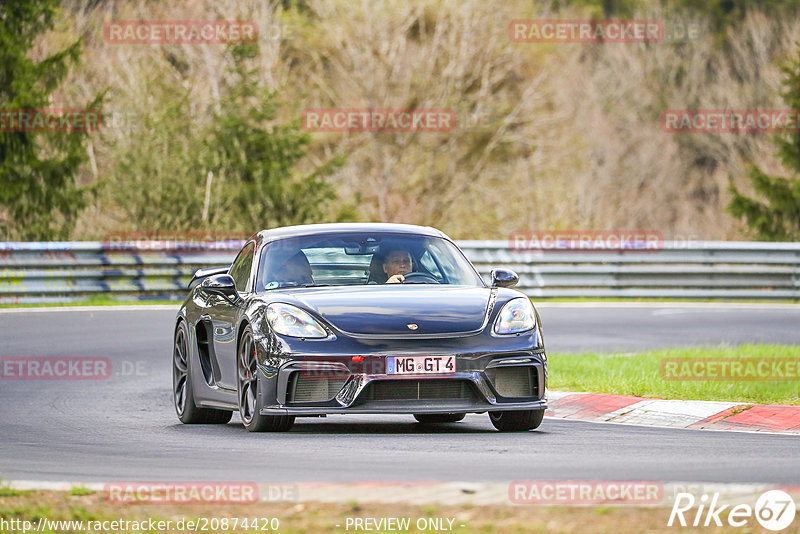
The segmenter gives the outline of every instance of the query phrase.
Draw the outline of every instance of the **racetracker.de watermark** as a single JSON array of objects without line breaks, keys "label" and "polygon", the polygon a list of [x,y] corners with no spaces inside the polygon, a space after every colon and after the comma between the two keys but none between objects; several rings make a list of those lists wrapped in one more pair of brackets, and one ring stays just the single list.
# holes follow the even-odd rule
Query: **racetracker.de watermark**
[{"label": "racetracker.de watermark", "polygon": [[0,109],[0,131],[5,132],[89,132],[99,130],[102,126],[102,114],[99,110],[91,109],[63,108],[44,108],[40,109]]},{"label": "racetracker.de watermark", "polygon": [[369,375],[386,373],[386,357],[355,355],[348,358],[343,358],[336,362],[332,362],[325,358],[321,357],[317,360],[312,356],[305,358],[299,372],[299,376],[306,379],[320,379],[343,380],[347,378],[352,374],[365,374]]},{"label": "racetracker.de watermark", "polygon": [[44,357],[19,356],[0,358],[0,379],[5,380],[104,380],[110,378],[112,373],[112,367],[110,359],[106,357]]},{"label": "racetracker.de watermark", "polygon": [[105,234],[103,241],[103,246],[106,251],[149,250],[157,251],[172,250],[197,250],[201,251],[226,250],[237,250],[253,235],[234,232],[206,232],[135,231],[131,232],[113,232]]},{"label": "racetracker.de watermark", "polygon": [[652,481],[514,481],[509,484],[508,495],[510,502],[514,504],[546,504],[577,505],[607,503],[618,504],[659,504],[663,501],[664,493],[663,483]]},{"label": "racetracker.de watermark", "polygon": [[687,43],[697,41],[709,34],[708,23],[697,19],[687,17],[675,16],[677,17],[662,18],[664,29],[664,34],[661,43]]},{"label": "racetracker.de watermark", "polygon": [[552,43],[556,42],[565,43],[583,42],[594,43],[633,43],[660,42],[664,36],[664,24],[659,20],[565,20],[539,19],[537,20],[514,20],[510,22],[508,29],[510,39],[515,42],[536,43]]},{"label": "racetracker.de watermark", "polygon": [[660,119],[662,130],[669,133],[795,133],[800,132],[800,110],[780,109],[769,109],[765,110],[753,109],[727,110],[695,109],[672,109],[662,112]]},{"label": "racetracker.de watermark", "polygon": [[111,503],[120,504],[132,504],[136,503],[147,504],[196,504],[211,503],[234,504],[251,504],[259,501],[259,489],[257,484],[249,482],[111,482],[104,486],[104,498]]},{"label": "racetracker.de watermark", "polygon": [[329,132],[449,132],[454,128],[456,123],[454,110],[448,109],[361,109],[332,108],[328,109],[305,109],[302,114],[302,128],[306,131]]},{"label": "racetracker.de watermark", "polygon": [[105,41],[110,44],[246,44],[258,42],[258,27],[256,23],[251,21],[221,21],[154,20],[121,20],[106,22],[103,30]]},{"label": "racetracker.de watermark", "polygon": [[789,358],[665,358],[660,361],[660,374],[663,379],[669,381],[771,381],[800,380],[800,360]]},{"label": "racetracker.de watermark", "polygon": [[663,234],[656,231],[610,231],[576,230],[548,231],[532,230],[528,231],[513,231],[509,236],[509,249],[518,252],[545,251],[553,252],[570,251],[592,251],[625,250],[640,252],[654,252],[662,250],[664,246]]},{"label": "racetracker.de watermark", "polygon": [[105,380],[114,377],[128,378],[150,376],[146,360],[115,360],[113,365],[109,357],[39,356],[0,357],[0,379],[5,380]]}]

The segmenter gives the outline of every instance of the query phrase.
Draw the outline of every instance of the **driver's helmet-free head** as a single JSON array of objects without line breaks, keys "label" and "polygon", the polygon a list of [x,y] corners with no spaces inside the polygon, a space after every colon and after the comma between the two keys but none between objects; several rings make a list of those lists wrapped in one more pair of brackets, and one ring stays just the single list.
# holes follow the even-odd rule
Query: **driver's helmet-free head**
[{"label": "driver's helmet-free head", "polygon": [[273,257],[268,258],[266,273],[267,275],[266,286],[269,287],[313,284],[312,268],[305,254],[301,250],[293,254],[277,254]]},{"label": "driver's helmet-free head", "polygon": [[[378,251],[373,254],[369,268],[369,272],[368,283],[375,283],[382,284],[386,283],[389,277],[388,271],[394,273],[406,273],[414,270],[414,262],[413,258],[406,246],[392,242],[388,242],[383,244]],[[401,256],[405,256],[400,265],[390,265],[390,263],[397,261]],[[411,258],[411,264],[404,260],[406,258]]]},{"label": "driver's helmet-free head", "polygon": [[383,261],[382,268],[387,277],[399,274],[407,274],[414,271],[413,258],[409,250],[404,247],[397,246],[393,247],[387,246],[382,251]]}]

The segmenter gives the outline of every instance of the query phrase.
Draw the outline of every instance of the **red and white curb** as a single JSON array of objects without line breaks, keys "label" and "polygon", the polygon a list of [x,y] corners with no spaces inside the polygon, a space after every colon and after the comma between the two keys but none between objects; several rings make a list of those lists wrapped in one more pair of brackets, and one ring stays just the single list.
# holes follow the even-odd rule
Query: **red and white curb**
[{"label": "red and white curb", "polygon": [[666,427],[771,432],[800,434],[800,406],[750,404],[738,402],[699,401],[648,399],[637,396],[549,391],[546,415],[552,417]]}]

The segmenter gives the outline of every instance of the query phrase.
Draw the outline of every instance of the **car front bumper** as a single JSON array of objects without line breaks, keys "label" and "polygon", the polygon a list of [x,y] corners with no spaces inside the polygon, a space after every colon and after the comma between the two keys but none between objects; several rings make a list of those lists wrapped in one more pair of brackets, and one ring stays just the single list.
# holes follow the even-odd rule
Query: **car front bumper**
[{"label": "car front bumper", "polygon": [[307,416],[350,413],[375,414],[478,413],[490,411],[523,410],[543,410],[547,408],[546,388],[547,362],[544,350],[536,349],[510,353],[456,354],[456,372],[445,374],[385,374],[386,355],[369,355],[357,366],[349,355],[323,355],[293,356],[281,360],[279,365],[261,365],[263,387],[259,388],[262,415],[284,415]]}]

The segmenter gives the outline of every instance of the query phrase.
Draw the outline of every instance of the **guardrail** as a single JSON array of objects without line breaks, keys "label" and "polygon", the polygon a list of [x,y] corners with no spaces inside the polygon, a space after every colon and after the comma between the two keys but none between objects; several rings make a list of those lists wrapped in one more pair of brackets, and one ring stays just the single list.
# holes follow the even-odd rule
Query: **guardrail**
[{"label": "guardrail", "polygon": [[[664,243],[660,250],[614,249],[584,250],[513,250],[507,241],[458,241],[459,245],[486,280],[492,267],[510,267],[520,275],[520,282],[517,287],[532,297],[645,298],[696,298],[800,300],[800,243],[726,242],[702,242]],[[208,243],[201,249],[196,245],[182,246],[159,242],[142,242],[127,246],[97,242],[52,242],[0,243],[0,303],[70,302],[95,294],[113,294],[122,299],[184,299],[187,283],[196,268],[229,265],[241,245],[240,241]]]}]

